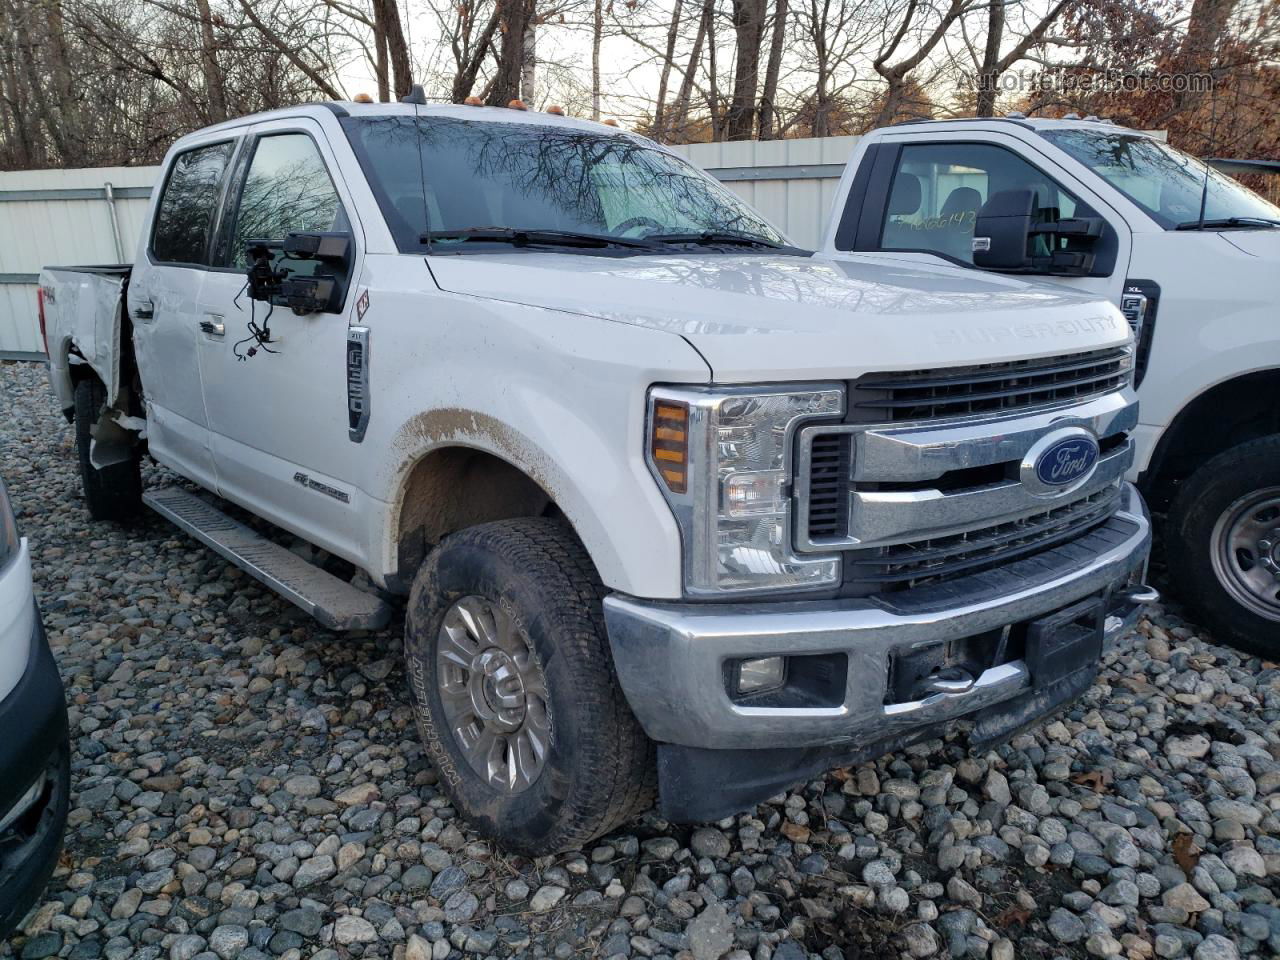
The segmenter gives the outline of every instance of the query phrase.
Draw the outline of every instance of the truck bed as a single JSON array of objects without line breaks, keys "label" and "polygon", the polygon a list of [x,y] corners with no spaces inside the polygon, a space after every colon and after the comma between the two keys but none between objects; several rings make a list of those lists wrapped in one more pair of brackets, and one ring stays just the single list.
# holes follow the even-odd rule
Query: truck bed
[{"label": "truck bed", "polygon": [[43,268],[40,278],[44,332],[49,354],[50,380],[64,411],[73,405],[73,382],[71,366],[77,363],[86,363],[104,383],[108,398],[115,401],[121,388],[122,353],[127,347],[123,340],[125,298],[132,265],[57,266]]}]

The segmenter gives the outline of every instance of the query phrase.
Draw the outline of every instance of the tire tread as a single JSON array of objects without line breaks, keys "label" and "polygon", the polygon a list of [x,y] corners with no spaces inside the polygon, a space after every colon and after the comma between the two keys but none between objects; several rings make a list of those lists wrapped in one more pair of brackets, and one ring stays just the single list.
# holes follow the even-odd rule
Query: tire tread
[{"label": "tire tread", "polygon": [[106,401],[106,388],[96,377],[87,377],[77,382],[74,393],[74,425],[78,460],[86,506],[92,520],[125,521],[137,516],[141,509],[142,488],[139,457],[135,454],[130,460],[99,469],[92,464],[90,456],[91,429]]},{"label": "tire tread", "polygon": [[[592,688],[602,688],[602,696],[589,695],[588,690],[574,691],[577,704],[588,713],[588,723],[600,733],[588,741],[580,765],[592,774],[576,785],[552,834],[522,846],[530,853],[553,853],[577,847],[614,829],[652,807],[657,794],[657,773],[653,746],[633,714],[617,681],[601,606],[606,592],[587,552],[567,524],[557,519],[541,517],[512,519],[483,524],[449,536],[439,548],[471,547],[496,554],[543,585],[547,594],[559,598],[554,610],[558,653],[573,659],[597,681]],[[417,629],[416,617],[434,586],[434,560],[430,557],[414,582],[406,630]]]}]

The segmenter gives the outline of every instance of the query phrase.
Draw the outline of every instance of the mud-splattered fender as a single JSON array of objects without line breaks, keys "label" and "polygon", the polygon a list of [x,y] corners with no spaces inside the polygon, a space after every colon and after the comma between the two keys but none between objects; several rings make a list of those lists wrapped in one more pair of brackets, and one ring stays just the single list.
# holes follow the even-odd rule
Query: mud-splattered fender
[{"label": "mud-splattered fender", "polygon": [[[370,309],[373,409],[368,434],[361,445],[371,460],[365,490],[382,503],[381,516],[368,523],[370,571],[377,579],[397,572],[401,516],[414,467],[433,452],[454,446],[484,451],[520,470],[561,510],[587,548],[606,586],[640,596],[671,599],[681,596],[680,535],[672,515],[646,465],[644,432],[647,391],[656,382],[706,383],[711,371],[683,337],[595,318],[479,298],[446,295],[426,305],[418,299],[418,331],[411,339],[377,324],[377,298]],[[466,489],[447,493],[465,497]]]}]

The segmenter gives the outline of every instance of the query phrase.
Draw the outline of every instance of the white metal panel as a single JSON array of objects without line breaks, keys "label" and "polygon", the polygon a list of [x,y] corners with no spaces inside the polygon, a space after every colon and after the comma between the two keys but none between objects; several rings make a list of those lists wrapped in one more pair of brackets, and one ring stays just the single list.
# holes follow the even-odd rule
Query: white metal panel
[{"label": "white metal panel", "polygon": [[[796,244],[814,249],[820,245],[825,222],[839,184],[839,179],[830,168],[846,162],[859,138],[855,136],[840,137],[675,145],[670,148],[702,168],[722,178],[731,173],[733,178],[726,180],[726,185],[783,230]],[[825,176],[814,176],[812,170],[798,171],[796,176],[779,176],[779,167],[824,167]]]},{"label": "white metal panel", "polygon": [[[109,183],[116,190],[150,189],[160,173],[158,166],[0,172],[0,355],[43,353],[43,345],[39,335],[34,278],[45,265],[74,265],[131,262],[149,203],[147,197],[116,197],[115,203],[119,235],[119,249],[103,187]],[[57,196],[67,190],[95,190],[95,197]]]}]

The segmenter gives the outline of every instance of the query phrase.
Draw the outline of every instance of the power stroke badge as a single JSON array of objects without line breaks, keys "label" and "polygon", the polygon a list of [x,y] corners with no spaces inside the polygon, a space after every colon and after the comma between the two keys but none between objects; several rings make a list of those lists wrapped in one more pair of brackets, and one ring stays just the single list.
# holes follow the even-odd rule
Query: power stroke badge
[{"label": "power stroke badge", "polygon": [[368,327],[353,326],[348,329],[346,348],[346,376],[349,424],[349,440],[359,444],[363,439],[370,419],[369,356],[369,342],[370,332]]}]

